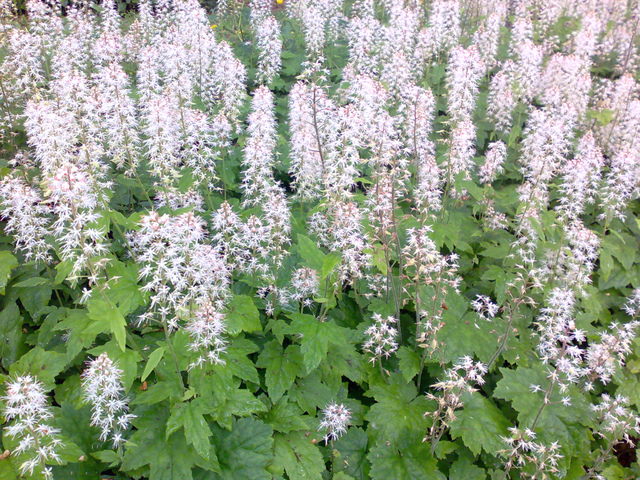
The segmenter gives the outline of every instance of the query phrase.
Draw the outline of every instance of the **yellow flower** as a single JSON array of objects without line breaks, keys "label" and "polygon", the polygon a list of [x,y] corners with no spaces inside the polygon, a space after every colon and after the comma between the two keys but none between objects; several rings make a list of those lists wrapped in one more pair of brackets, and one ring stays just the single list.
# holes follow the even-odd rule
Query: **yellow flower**
[{"label": "yellow flower", "polygon": [[284,0],[276,0],[276,3],[279,4],[283,4],[284,2]]},{"label": "yellow flower", "polygon": [[212,24],[211,27],[213,29],[217,28],[217,24]]}]

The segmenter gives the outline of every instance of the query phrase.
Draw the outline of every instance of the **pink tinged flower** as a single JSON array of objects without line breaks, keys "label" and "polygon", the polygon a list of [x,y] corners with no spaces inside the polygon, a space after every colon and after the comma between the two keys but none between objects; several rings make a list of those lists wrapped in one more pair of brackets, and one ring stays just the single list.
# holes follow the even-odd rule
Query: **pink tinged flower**
[{"label": "pink tinged flower", "polygon": [[496,58],[498,51],[500,36],[500,29],[505,12],[503,8],[496,11],[488,12],[488,16],[484,19],[476,31],[473,36],[473,42],[477,47],[481,55],[483,63],[486,69],[490,69],[497,63]]},{"label": "pink tinged flower", "polygon": [[561,102],[571,104],[580,115],[584,114],[590,99],[589,94],[592,82],[590,72],[591,63],[588,58],[572,55],[555,54],[550,59],[541,78],[539,88],[543,92],[542,96],[545,101],[550,103],[548,96],[554,86],[558,90]]},{"label": "pink tinged flower", "polygon": [[323,411],[323,417],[318,427],[318,431],[325,429],[326,433],[324,437],[325,443],[332,442],[339,439],[343,434],[347,432],[347,428],[350,424],[352,412],[342,404],[332,403],[334,404],[327,405]]},{"label": "pink tinged flower", "polygon": [[512,42],[516,59],[513,70],[514,77],[518,95],[522,98],[529,101],[535,97],[538,92],[541,66],[544,56],[542,48],[538,45],[534,44],[532,40],[528,38],[524,38],[519,41],[515,39]]},{"label": "pink tinged flower", "polygon": [[625,147],[615,154],[611,160],[611,167],[604,180],[604,184],[600,192],[600,205],[605,211],[600,215],[599,219],[608,219],[617,218],[623,221],[626,217],[626,211],[628,203],[634,198],[640,196],[640,155],[637,148]]},{"label": "pink tinged flower", "polygon": [[123,372],[113,362],[105,352],[93,360],[87,363],[87,367],[82,375],[82,384],[84,400],[92,406],[92,425],[98,426],[101,430],[100,440],[104,442],[109,438],[116,449],[123,441],[123,433],[130,428],[130,422],[135,416],[128,413],[128,407],[127,400],[124,396],[124,387],[122,383]]},{"label": "pink tinged flower", "polygon": [[274,79],[279,73],[281,66],[282,41],[280,37],[280,25],[274,16],[268,16],[259,23],[256,31],[257,45],[259,50],[258,71],[257,77],[260,82],[267,85],[272,83]]},{"label": "pink tinged flower", "polygon": [[311,4],[307,4],[303,7],[302,16],[302,21],[304,29],[306,48],[309,57],[316,58],[322,55],[325,41],[325,19],[318,8]]},{"label": "pink tinged flower", "polygon": [[20,469],[21,475],[32,475],[37,467],[46,479],[52,479],[51,470],[45,465],[52,462],[61,463],[60,459],[56,451],[62,444],[58,436],[60,431],[51,427],[47,423],[53,416],[47,402],[44,385],[36,379],[30,375],[17,377],[14,381],[9,380],[6,384],[6,394],[2,399],[5,403],[4,411],[3,413],[7,421],[15,421],[5,429],[5,434],[13,438],[18,437],[20,441],[13,453],[21,459]]},{"label": "pink tinged flower", "polygon": [[460,18],[460,2],[457,0],[436,0],[430,6],[430,13],[428,23],[427,35],[425,35],[426,45],[423,46],[424,50],[429,53],[427,57],[440,55],[457,44],[461,33]]},{"label": "pink tinged flower", "polygon": [[478,49],[474,46],[465,49],[459,46],[454,48],[451,52],[447,72],[448,102],[448,111],[454,123],[472,120],[473,112],[475,108],[475,100],[478,93],[479,82],[484,72],[484,67]]},{"label": "pink tinged flower", "polygon": [[247,141],[244,151],[243,165],[245,168],[243,182],[245,201],[249,204],[259,203],[261,197],[260,193],[275,183],[273,176],[273,169],[275,165],[275,152],[277,133],[277,127],[274,109],[274,97],[272,92],[264,85],[255,90],[251,106],[251,112],[248,118]]},{"label": "pink tinged flower", "polygon": [[512,76],[510,73],[510,64],[507,62],[501,70],[491,78],[489,89],[489,95],[487,113],[490,119],[494,121],[496,130],[503,132],[508,132],[512,124],[512,113],[517,103],[514,92]]},{"label": "pink tinged flower", "polygon": [[503,172],[503,164],[506,159],[507,153],[507,147],[505,143],[501,141],[497,141],[489,144],[485,155],[485,163],[480,167],[479,174],[481,183],[490,183],[494,181],[499,174]]},{"label": "pink tinged flower", "polygon": [[[475,168],[475,164],[472,159],[475,153],[475,145],[476,133],[474,124],[470,121],[465,120],[457,123],[451,132],[449,143],[449,154],[443,166],[447,173],[447,182],[453,184],[459,173],[464,173],[464,179],[470,179],[470,173]],[[455,193],[452,189],[452,194]]]},{"label": "pink tinged flower", "polygon": [[495,317],[499,310],[498,304],[493,303],[489,297],[481,295],[477,295],[476,299],[471,302],[472,307],[480,317],[486,320],[490,320]]},{"label": "pink tinged flower", "polygon": [[[292,292],[290,296],[292,300],[296,301],[305,302],[312,301],[313,297],[318,296],[319,290],[319,279],[316,271],[308,267],[304,267],[294,271],[291,282]],[[305,305],[309,305],[306,302]]]},{"label": "pink tinged flower", "polygon": [[396,328],[392,327],[393,324],[397,323],[397,319],[391,316],[384,318],[379,314],[374,314],[373,317],[375,324],[366,329],[364,333],[368,340],[363,345],[363,350],[373,355],[370,360],[373,364],[384,356],[387,360],[391,354],[397,350],[398,346],[396,339],[398,332]]},{"label": "pink tinged flower", "polygon": [[557,209],[569,218],[574,218],[583,213],[586,205],[595,203],[602,177],[602,170],[604,166],[604,159],[601,149],[597,146],[595,138],[591,132],[587,132],[580,140],[574,158],[567,161],[562,168],[562,183],[560,187],[562,194],[559,199],[559,205]]},{"label": "pink tinged flower", "polygon": [[226,352],[227,342],[224,336],[226,333],[226,324],[225,315],[218,311],[217,307],[210,302],[206,302],[199,306],[193,315],[186,323],[185,329],[189,334],[192,341],[188,347],[198,355],[196,359],[188,368],[193,368],[205,364],[224,364],[225,362],[221,357]]},{"label": "pink tinged flower", "polygon": [[0,180],[0,217],[6,221],[5,232],[14,236],[16,249],[23,252],[27,261],[32,260],[39,262],[49,263],[52,259],[50,252],[50,246],[47,240],[49,234],[50,214],[50,208],[44,204],[39,192],[18,177],[8,176]]},{"label": "pink tinged flower", "polygon": [[291,163],[290,172],[295,178],[296,194],[304,199],[317,198],[322,192],[329,160],[328,155],[333,146],[333,137],[337,136],[338,120],[336,107],[327,97],[325,90],[314,83],[309,85],[301,81],[293,86],[289,95],[289,120],[291,136]]}]

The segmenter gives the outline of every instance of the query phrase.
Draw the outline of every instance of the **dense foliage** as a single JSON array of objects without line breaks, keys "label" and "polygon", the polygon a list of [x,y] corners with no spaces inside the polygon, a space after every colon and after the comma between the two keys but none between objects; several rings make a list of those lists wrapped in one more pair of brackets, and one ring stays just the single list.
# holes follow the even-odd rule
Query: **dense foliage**
[{"label": "dense foliage", "polygon": [[634,448],[640,432],[640,343],[636,338],[640,308],[640,89],[637,80],[639,6],[620,0],[387,0],[254,0],[248,5],[221,1],[211,18],[196,0],[139,0],[137,10],[123,17],[115,0],[93,3],[28,0],[24,16],[7,0],[0,0],[0,68],[1,118],[0,200],[4,234],[0,239],[0,410],[2,414],[0,478],[115,479],[402,479],[639,478]]}]

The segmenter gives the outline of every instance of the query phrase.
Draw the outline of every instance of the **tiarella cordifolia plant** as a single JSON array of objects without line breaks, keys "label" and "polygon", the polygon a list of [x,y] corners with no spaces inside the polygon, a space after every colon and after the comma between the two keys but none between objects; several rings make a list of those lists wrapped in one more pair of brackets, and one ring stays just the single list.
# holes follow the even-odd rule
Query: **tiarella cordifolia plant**
[{"label": "tiarella cordifolia plant", "polygon": [[0,397],[5,426],[0,437],[0,478],[122,479],[201,478],[380,480],[412,478],[579,479],[640,477],[632,452],[638,437],[640,276],[640,110],[638,6],[625,1],[435,0],[431,2],[354,0],[267,1],[130,0],[126,15],[119,0],[0,2]]}]

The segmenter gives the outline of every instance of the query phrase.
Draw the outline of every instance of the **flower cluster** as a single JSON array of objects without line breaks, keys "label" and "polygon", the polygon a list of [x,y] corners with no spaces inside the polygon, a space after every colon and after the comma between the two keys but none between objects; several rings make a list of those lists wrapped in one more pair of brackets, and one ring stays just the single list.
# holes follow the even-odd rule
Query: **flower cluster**
[{"label": "flower cluster", "polygon": [[227,343],[224,337],[226,330],[226,326],[225,315],[217,310],[216,306],[210,302],[199,305],[197,309],[187,321],[184,329],[190,334],[192,342],[189,346],[191,350],[198,352],[199,356],[190,366],[190,368],[202,365],[206,363],[214,364],[224,364],[225,362],[221,357],[226,351]]},{"label": "flower cluster", "polygon": [[89,362],[82,376],[82,385],[84,398],[87,403],[91,404],[92,410],[92,425],[98,426],[101,430],[100,439],[104,442],[109,438],[115,448],[120,447],[124,441],[124,434],[130,427],[131,420],[136,417],[128,412],[128,405],[127,400],[124,396],[124,387],[122,383],[122,372],[105,352]]},{"label": "flower cluster", "polygon": [[318,430],[326,430],[326,433],[324,437],[325,443],[332,442],[339,439],[346,432],[351,420],[351,411],[342,404],[333,403],[328,405],[323,411],[323,417],[318,427]]},{"label": "flower cluster", "polygon": [[29,374],[7,382],[6,395],[2,398],[6,403],[3,414],[8,421],[15,420],[13,424],[6,428],[5,434],[13,438],[18,437],[20,442],[13,452],[16,456],[27,458],[20,464],[20,471],[22,475],[28,474],[32,475],[37,468],[45,478],[49,479],[53,478],[51,468],[45,465],[49,462],[61,463],[56,450],[62,446],[62,442],[58,436],[59,430],[51,427],[48,422],[53,416],[47,402],[44,385]]},{"label": "flower cluster", "polygon": [[371,363],[375,363],[383,357],[388,358],[391,354],[397,350],[398,346],[396,339],[398,333],[397,329],[390,325],[397,323],[397,319],[391,316],[384,318],[379,314],[375,313],[372,317],[376,323],[366,329],[364,333],[367,339],[363,346],[363,350],[373,355],[370,359]]},{"label": "flower cluster", "polygon": [[228,267],[224,257],[211,245],[204,243],[205,233],[203,219],[191,213],[185,213],[172,217],[151,212],[140,220],[140,229],[129,237],[136,259],[141,264],[140,277],[147,281],[142,289],[151,293],[151,309],[139,317],[142,323],[152,320],[157,320],[171,330],[178,329],[181,318],[187,315],[193,305],[208,301],[215,302],[221,309],[226,299],[230,280]]},{"label": "flower cluster", "polygon": [[[519,474],[524,478],[539,479],[547,480],[554,477],[550,476],[559,473],[559,463],[563,456],[560,452],[561,447],[558,442],[553,442],[550,446],[536,441],[536,433],[529,429],[520,430],[516,427],[510,427],[509,431],[511,435],[508,437],[503,437],[503,441],[508,445],[508,448],[499,452],[503,456],[507,459],[505,469],[507,473],[514,468],[522,469]],[[529,464],[533,465],[534,471],[530,473],[522,468]]]},{"label": "flower cluster", "polygon": [[498,305],[492,302],[492,301],[489,297],[482,295],[477,295],[475,300],[471,302],[472,307],[476,312],[480,318],[487,320],[491,320],[498,313],[499,309]]}]

